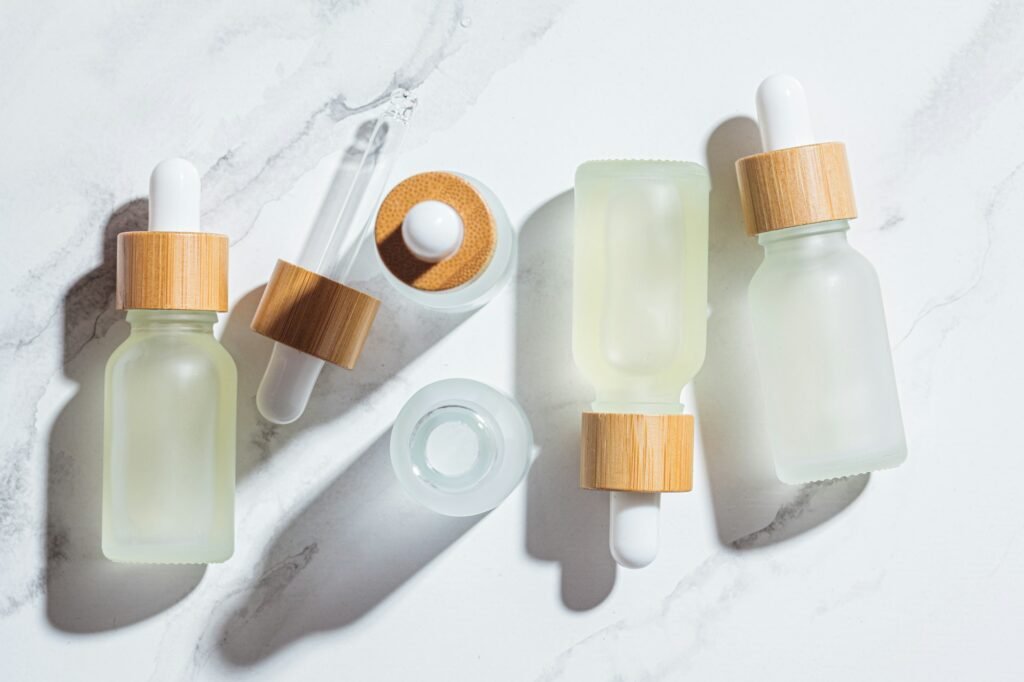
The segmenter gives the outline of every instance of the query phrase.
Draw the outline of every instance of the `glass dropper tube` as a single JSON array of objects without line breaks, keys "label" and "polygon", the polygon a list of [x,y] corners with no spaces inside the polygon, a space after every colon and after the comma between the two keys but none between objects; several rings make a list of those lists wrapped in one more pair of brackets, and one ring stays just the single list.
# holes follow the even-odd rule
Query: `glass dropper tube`
[{"label": "glass dropper tube", "polygon": [[[355,140],[343,154],[323,205],[296,263],[301,267],[342,284],[349,276],[360,247],[369,230],[387,180],[398,154],[407,125],[416,106],[416,98],[402,88],[391,93],[386,110],[379,116],[362,124],[357,131]],[[256,396],[258,409],[265,418],[275,423],[284,424],[296,421],[304,411],[325,361],[284,344],[276,342]]]}]

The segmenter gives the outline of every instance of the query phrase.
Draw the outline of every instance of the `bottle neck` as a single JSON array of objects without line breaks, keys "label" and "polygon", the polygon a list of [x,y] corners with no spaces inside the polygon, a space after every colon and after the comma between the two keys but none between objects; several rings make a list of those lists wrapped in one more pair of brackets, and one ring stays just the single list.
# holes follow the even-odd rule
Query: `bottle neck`
[{"label": "bottle neck", "polygon": [[127,320],[132,328],[132,332],[184,332],[212,334],[214,325],[217,321],[217,313],[210,311],[159,310],[131,309],[127,313]]},{"label": "bottle neck", "polygon": [[847,220],[837,220],[792,227],[758,234],[758,241],[763,247],[767,256],[781,253],[812,256],[833,250],[848,247],[846,232],[850,227]]},{"label": "bottle neck", "polygon": [[631,414],[636,413],[654,415],[684,413],[684,406],[679,402],[650,402],[607,400],[608,396],[599,395],[597,400],[592,403],[591,410],[595,412],[608,413],[620,413]]}]

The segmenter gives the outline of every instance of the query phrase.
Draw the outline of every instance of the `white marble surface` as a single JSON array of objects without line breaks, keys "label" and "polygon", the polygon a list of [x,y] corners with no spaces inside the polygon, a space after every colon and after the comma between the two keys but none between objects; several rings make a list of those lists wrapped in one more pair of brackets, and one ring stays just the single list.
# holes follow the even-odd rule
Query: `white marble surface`
[{"label": "white marble surface", "polygon": [[[905,2],[675,3],[471,1],[64,3],[19,0],[0,7],[0,224],[4,240],[0,304],[0,680],[358,679],[363,680],[794,680],[1022,679],[1024,664],[1016,648],[1024,627],[1024,528],[1019,386],[1024,372],[1024,7],[1020,2]],[[617,571],[606,552],[606,498],[576,490],[576,429],[589,389],[572,364],[568,342],[570,189],[575,166],[586,159],[621,156],[693,159],[709,164],[713,177],[710,344],[705,368],[684,394],[700,425],[695,490],[664,500],[664,550],[652,568]],[[745,286],[761,255],[740,228],[732,160],[754,149],[753,90],[764,74],[795,72],[808,86],[819,136],[848,142],[861,213],[850,239],[875,262],[882,280],[911,452],[904,467],[870,477],[796,489],[772,482],[744,307]],[[237,552],[228,563],[201,569],[127,568],[102,561],[98,548],[101,368],[128,328],[112,307],[112,234],[144,223],[146,179],[153,164],[169,154],[191,157],[203,173],[205,225],[232,235],[231,308],[218,330],[240,367]],[[416,89],[421,102],[394,179],[438,167],[473,174],[495,189],[521,232],[521,269],[513,287],[475,315],[442,318],[401,302],[364,262],[365,285],[386,301],[358,370],[325,372],[306,417],[278,429],[258,420],[252,398],[270,346],[247,329],[261,286],[278,256],[294,256],[322,198],[332,162],[360,119],[395,83]],[[541,450],[524,486],[484,518],[452,522],[416,508],[396,488],[385,455],[388,426],[405,398],[426,382],[449,376],[475,377],[516,393],[533,420]]]}]

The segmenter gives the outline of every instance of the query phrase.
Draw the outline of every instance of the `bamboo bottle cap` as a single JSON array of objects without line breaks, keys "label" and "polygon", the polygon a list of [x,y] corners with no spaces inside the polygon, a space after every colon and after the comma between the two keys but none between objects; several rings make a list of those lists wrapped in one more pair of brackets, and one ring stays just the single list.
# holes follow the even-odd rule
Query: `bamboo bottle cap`
[{"label": "bamboo bottle cap", "polygon": [[285,261],[279,260],[263,294],[251,325],[254,331],[273,340],[347,369],[353,369],[362,350],[379,307],[379,301],[372,296],[328,278]]},{"label": "bamboo bottle cap", "polygon": [[803,85],[789,74],[776,74],[765,79],[759,86],[755,98],[764,153],[741,158],[735,163],[746,226],[751,234],[822,222],[856,218],[856,209],[845,148],[840,142],[817,143],[812,129],[810,113]]},{"label": "bamboo bottle cap", "polygon": [[736,163],[740,197],[748,232],[758,233],[821,222],[855,218],[857,214],[845,146],[838,142],[826,142],[770,151],[741,158]]},{"label": "bamboo bottle cap", "polygon": [[[476,278],[489,264],[496,248],[497,234],[496,221],[483,196],[467,179],[453,173],[443,172],[427,172],[410,177],[395,186],[382,202],[375,224],[375,240],[382,263],[397,279],[412,287],[425,291],[441,291],[455,288]],[[429,202],[440,202],[454,210],[462,224],[462,238],[453,254],[438,261],[418,257],[403,239],[403,223],[412,209]]]},{"label": "bamboo bottle cap", "polygon": [[134,231],[119,234],[117,240],[116,305],[118,310],[131,309],[184,310],[225,312],[228,308],[228,239],[226,235],[196,232]]},{"label": "bamboo bottle cap", "polygon": [[694,416],[681,414],[655,415],[584,412],[582,418],[580,474],[580,487],[588,489],[657,493],[664,492],[685,492],[692,489]]}]

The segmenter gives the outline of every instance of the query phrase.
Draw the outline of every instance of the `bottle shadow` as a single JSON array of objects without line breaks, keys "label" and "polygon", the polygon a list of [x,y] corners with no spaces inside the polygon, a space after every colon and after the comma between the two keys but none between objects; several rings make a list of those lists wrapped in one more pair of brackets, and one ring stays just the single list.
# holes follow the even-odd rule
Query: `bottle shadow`
[{"label": "bottle shadow", "polygon": [[592,389],[577,370],[571,353],[573,192],[569,189],[546,202],[527,219],[519,233],[519,267],[516,292],[516,395],[531,421],[538,453],[527,477],[527,524],[526,549],[533,558],[560,563],[562,603],[573,611],[585,611],[600,605],[611,592],[616,578],[616,566],[608,550],[609,515],[608,494],[580,489],[578,472],[580,415],[591,398]]},{"label": "bottle shadow", "polygon": [[310,633],[346,627],[366,615],[485,516],[445,517],[424,508],[403,494],[390,468],[389,431],[382,435],[322,493],[307,505],[274,540],[253,583],[238,600],[229,600],[224,607],[227,613],[214,613],[214,622],[221,622],[218,645],[227,660],[237,666],[253,665]]},{"label": "bottle shadow", "polygon": [[793,487],[778,481],[768,445],[759,376],[747,305],[747,285],[762,260],[760,245],[745,230],[734,166],[736,159],[761,151],[759,129],[752,119],[740,116],[724,120],[710,135],[705,149],[711,180],[709,248],[709,307],[707,356],[693,387],[699,410],[699,424],[719,541],[734,549],[755,548],[784,541],[818,526],[845,509],[861,494],[869,481],[869,474]]},{"label": "bottle shadow", "polygon": [[117,235],[124,231],[146,228],[149,208],[145,199],[136,199],[116,209],[107,221],[102,234],[102,264],[74,282],[63,298],[63,374],[78,385],[76,392],[59,413],[49,435],[48,448],[46,572],[46,614],[53,627],[70,632],[97,632],[127,626],[167,609],[190,593],[204,575],[205,565],[137,565],[113,563],[101,553],[102,463],[105,365],[112,351],[128,337],[122,314],[114,310]]}]

